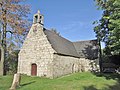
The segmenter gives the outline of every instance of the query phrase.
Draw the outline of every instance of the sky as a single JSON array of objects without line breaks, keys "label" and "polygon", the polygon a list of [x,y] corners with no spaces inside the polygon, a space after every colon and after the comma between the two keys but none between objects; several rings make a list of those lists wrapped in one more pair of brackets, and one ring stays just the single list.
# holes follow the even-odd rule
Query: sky
[{"label": "sky", "polygon": [[30,5],[31,9],[31,13],[29,14],[29,18],[32,19],[34,14],[37,13],[38,10],[40,10],[40,13],[44,15],[44,27],[48,29],[52,29],[53,28],[57,30],[60,34],[62,36],[66,38],[71,41],[76,41],[96,39],[95,34],[93,30],[94,26],[92,23],[96,20],[99,20],[102,14],[103,13],[99,10],[97,10],[97,6],[95,4],[94,0],[27,0],[23,3]]}]

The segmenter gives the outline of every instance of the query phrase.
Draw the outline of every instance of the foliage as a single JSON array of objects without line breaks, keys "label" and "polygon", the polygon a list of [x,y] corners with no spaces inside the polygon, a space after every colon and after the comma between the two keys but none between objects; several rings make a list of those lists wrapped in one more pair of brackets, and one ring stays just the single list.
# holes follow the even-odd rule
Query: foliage
[{"label": "foliage", "polygon": [[[2,38],[0,39],[4,39],[3,34],[6,34],[8,38],[9,37],[11,36],[7,34],[12,34],[12,40],[14,40],[14,44],[16,42],[17,44],[17,41],[13,39],[16,39],[14,38],[21,40],[19,39],[23,39],[23,35],[26,35],[29,25],[28,21],[27,20],[27,14],[29,14],[30,10],[28,5],[26,5],[18,4],[22,1],[25,1],[23,0],[1,0],[0,3],[0,13],[1,11],[0,15],[0,19],[2,30],[1,28],[1,32]],[[6,27],[6,32],[4,32],[4,27]],[[10,37],[9,39],[5,39],[8,41],[7,44],[10,40]]]},{"label": "foliage", "polygon": [[[0,37],[1,41],[0,39],[1,43],[0,41],[1,46],[4,48],[4,53],[2,57],[5,57],[0,59],[2,60],[0,61],[6,62],[5,59],[7,56],[11,51],[11,50],[15,50],[19,48],[17,47],[15,47],[15,46],[19,46],[20,47],[29,29],[27,28],[29,28],[29,24],[27,18],[27,14],[29,14],[30,10],[29,6],[27,5],[19,4],[23,1],[25,0],[0,0],[0,22],[1,28],[0,35],[1,35]],[[7,64],[5,63],[4,63],[5,65]],[[4,70],[6,68],[5,66]],[[10,45],[11,47],[9,47]],[[14,47],[13,49],[13,45]]]},{"label": "foliage", "polygon": [[94,30],[97,35],[96,35],[98,39],[104,42],[105,42],[106,46],[105,45],[106,54],[111,55],[120,55],[120,0],[95,0],[98,7],[98,9],[102,10],[103,12],[101,19],[98,21],[96,21],[93,23],[98,25],[94,27]]},{"label": "foliage", "polygon": [[8,72],[6,73],[10,74],[14,74],[17,73],[17,69],[18,61],[18,56],[19,50],[15,50],[13,51],[9,54],[8,55],[6,59],[7,70]]},{"label": "foliage", "polygon": [[[20,86],[18,89],[19,90],[118,90],[120,89],[120,85],[116,86],[117,89],[113,89],[112,87],[117,84],[117,80],[118,76],[112,75],[108,74],[110,75],[103,76],[105,75],[100,76],[100,75],[98,76],[97,74],[97,76],[93,74],[88,72],[83,72],[85,73],[77,73],[69,75],[54,79],[43,78],[37,77],[33,77],[22,75]],[[0,86],[1,90],[7,90],[9,86],[10,88],[11,83],[9,82],[12,82],[12,78],[9,76],[5,76],[7,77],[0,77],[0,83],[4,83],[4,85],[0,84]],[[116,79],[112,78],[115,77]]]}]

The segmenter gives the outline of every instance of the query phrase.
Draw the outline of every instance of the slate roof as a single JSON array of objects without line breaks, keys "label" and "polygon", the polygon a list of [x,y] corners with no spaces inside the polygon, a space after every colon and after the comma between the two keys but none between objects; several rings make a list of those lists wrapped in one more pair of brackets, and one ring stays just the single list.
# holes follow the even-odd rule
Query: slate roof
[{"label": "slate roof", "polygon": [[77,50],[77,54],[78,53],[80,57],[84,57],[90,59],[94,59],[98,58],[98,49],[97,40],[89,40],[87,41],[81,41],[73,42],[74,45],[76,50]]},{"label": "slate roof", "polygon": [[60,36],[54,32],[49,30],[44,30],[44,32],[46,35],[49,41],[53,48],[58,54],[67,55],[71,56],[80,57],[77,52],[72,42]]},{"label": "slate roof", "polygon": [[47,38],[55,51],[59,54],[72,56],[77,57],[83,57],[91,59],[97,58],[98,56],[98,49],[96,45],[97,45],[97,40],[93,40],[85,41],[72,42],[62,37],[55,32],[50,30],[46,30],[44,27],[44,32],[47,37]]}]

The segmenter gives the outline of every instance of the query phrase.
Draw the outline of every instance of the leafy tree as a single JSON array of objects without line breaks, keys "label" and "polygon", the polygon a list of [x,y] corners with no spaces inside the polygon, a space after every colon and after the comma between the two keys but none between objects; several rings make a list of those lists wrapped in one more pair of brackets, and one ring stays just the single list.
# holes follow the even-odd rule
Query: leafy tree
[{"label": "leafy tree", "polygon": [[17,71],[18,60],[18,56],[19,50],[15,50],[13,51],[9,54],[8,54],[6,59],[7,63],[6,61],[7,68],[6,68],[7,70],[7,74],[15,74]]},{"label": "leafy tree", "polygon": [[103,12],[101,19],[99,21],[95,21],[94,24],[98,24],[94,27],[94,30],[97,35],[96,35],[98,39],[99,40],[105,42],[105,51],[106,55],[120,55],[120,0],[93,0],[97,2],[96,3],[98,7],[98,9],[102,10]]},{"label": "leafy tree", "polygon": [[[29,24],[26,23],[28,23],[27,18],[27,14],[29,14],[30,10],[29,6],[27,5],[20,4],[20,2],[25,1],[23,0],[0,0],[0,21],[1,27],[0,36],[1,34],[0,38],[1,40],[0,44],[1,52],[0,69],[1,69],[0,73],[1,75],[3,74],[3,70],[6,70],[4,64],[5,66],[5,60],[7,59],[5,59],[7,55],[9,49],[8,48],[9,45],[10,47],[11,43],[15,45],[20,44],[20,41],[22,41],[27,32]],[[19,39],[19,43],[18,41]]]}]

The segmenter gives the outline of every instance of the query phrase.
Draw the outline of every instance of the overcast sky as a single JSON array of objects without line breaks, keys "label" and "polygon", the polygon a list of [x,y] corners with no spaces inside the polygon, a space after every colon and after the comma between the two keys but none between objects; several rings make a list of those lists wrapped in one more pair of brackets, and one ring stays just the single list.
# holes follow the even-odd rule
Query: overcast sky
[{"label": "overcast sky", "polygon": [[95,39],[96,38],[93,29],[94,26],[92,25],[93,21],[98,20],[100,19],[102,12],[98,10],[97,11],[97,6],[95,4],[94,0],[26,0],[25,4],[29,4],[31,7],[31,15],[30,13],[29,18],[32,19],[33,15],[33,14],[37,13],[37,10],[40,10],[40,13],[44,15],[44,27],[48,29],[54,28],[55,29],[59,32],[60,32],[61,36],[62,36],[72,41],[87,40]]}]

